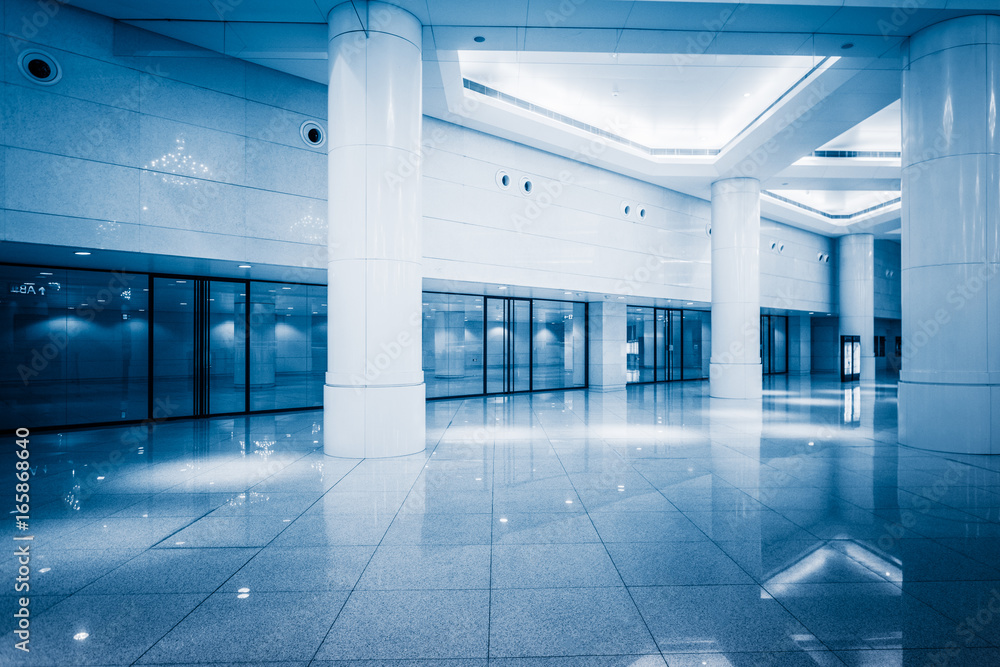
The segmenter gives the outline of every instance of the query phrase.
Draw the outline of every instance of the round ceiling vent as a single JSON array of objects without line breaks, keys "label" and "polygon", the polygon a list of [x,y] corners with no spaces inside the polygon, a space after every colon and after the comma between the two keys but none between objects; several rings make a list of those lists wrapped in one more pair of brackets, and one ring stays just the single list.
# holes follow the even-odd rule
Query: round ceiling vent
[{"label": "round ceiling vent", "polygon": [[309,120],[302,123],[300,127],[300,134],[304,142],[311,147],[320,147],[324,145],[326,140],[326,134],[322,127],[314,121]]},{"label": "round ceiling vent", "polygon": [[28,80],[41,85],[53,85],[61,79],[62,73],[59,64],[50,54],[37,50],[31,49],[22,53],[18,59],[18,65],[21,72]]}]

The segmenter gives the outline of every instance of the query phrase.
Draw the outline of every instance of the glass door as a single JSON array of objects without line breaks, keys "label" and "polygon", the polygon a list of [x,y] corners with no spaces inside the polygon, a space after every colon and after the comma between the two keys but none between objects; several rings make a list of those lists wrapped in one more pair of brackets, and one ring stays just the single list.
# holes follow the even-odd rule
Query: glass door
[{"label": "glass door", "polygon": [[760,318],[760,355],[763,374],[767,375],[772,373],[771,367],[770,324],[768,316],[762,315]]},{"label": "glass door", "polygon": [[683,380],[683,358],[684,352],[683,329],[683,311],[672,309],[668,311],[669,325],[668,341],[666,347],[666,351],[669,358],[669,380]]},{"label": "glass door", "polygon": [[491,394],[518,391],[529,391],[531,387],[531,304],[530,300],[487,297],[485,319],[485,361],[486,393]]},{"label": "glass door", "polygon": [[151,321],[152,339],[151,343],[152,359],[152,416],[157,418],[195,415],[196,327],[196,280],[154,277],[151,283],[153,307]]},{"label": "glass door", "polygon": [[209,297],[207,306],[209,331],[208,342],[208,365],[206,374],[208,383],[208,411],[212,414],[243,412],[246,407],[246,367],[248,359],[246,352],[246,289],[244,283],[221,281],[210,281],[209,286]]},{"label": "glass door", "polygon": [[663,309],[655,309],[655,316],[656,344],[656,367],[655,380],[658,382],[669,380],[669,356],[668,352],[670,345],[668,311]]},{"label": "glass door", "polygon": [[841,349],[840,355],[841,367],[841,378],[843,382],[855,381],[860,379],[861,349],[860,336],[841,336],[841,341],[840,345]]}]

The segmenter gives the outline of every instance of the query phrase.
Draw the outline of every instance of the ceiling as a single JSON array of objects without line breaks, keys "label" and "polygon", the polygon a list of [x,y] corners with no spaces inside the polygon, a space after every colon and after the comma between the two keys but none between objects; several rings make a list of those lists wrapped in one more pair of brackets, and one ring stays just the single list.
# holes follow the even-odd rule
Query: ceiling
[{"label": "ceiling", "polygon": [[[655,0],[511,0],[489,3],[460,0],[392,0],[417,16],[424,25],[424,114],[567,156],[579,156],[581,145],[596,141],[607,144],[592,164],[706,199],[713,180],[750,173],[761,179],[763,216],[830,236],[867,230],[887,238],[899,239],[900,123],[899,97],[901,49],[906,37],[933,23],[967,14],[1000,12],[996,0],[927,0],[902,6],[899,0],[748,0],[744,2]],[[132,55],[204,56],[187,44],[236,57],[322,83],[326,80],[327,12],[341,0],[69,0],[72,4],[145,29],[117,42]],[[516,105],[487,91],[497,91],[522,101]],[[594,130],[615,134],[610,140]]]},{"label": "ceiling", "polygon": [[682,57],[677,54],[621,54],[466,50],[457,52],[463,77],[605,130],[616,126],[620,135],[650,148],[720,149],[823,59],[814,56],[722,55],[701,54]]}]

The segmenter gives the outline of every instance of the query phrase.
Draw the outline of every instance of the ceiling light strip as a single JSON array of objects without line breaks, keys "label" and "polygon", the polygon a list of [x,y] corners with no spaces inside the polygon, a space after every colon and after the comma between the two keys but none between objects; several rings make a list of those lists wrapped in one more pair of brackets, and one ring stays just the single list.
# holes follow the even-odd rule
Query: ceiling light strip
[{"label": "ceiling light strip", "polygon": [[727,145],[732,144],[738,140],[742,136],[747,133],[768,114],[777,107],[796,90],[804,86],[820,74],[828,69],[840,59],[838,55],[825,57],[797,81],[787,89],[755,118],[734,136],[734,137]]},{"label": "ceiling light strip", "polygon": [[719,149],[652,148],[586,123],[505,93],[463,77],[464,88],[476,93],[489,97],[586,132],[632,148],[652,156],[713,156],[719,154]]},{"label": "ceiling light strip", "polygon": [[855,150],[817,150],[812,153],[812,157],[827,158],[870,158],[901,159],[901,151],[877,151]]},{"label": "ceiling light strip", "polygon": [[901,196],[850,214],[831,214],[807,205],[782,196],[770,191],[762,190],[761,194],[790,205],[816,214],[832,220],[848,220],[856,218],[881,209],[889,207],[901,202]]}]

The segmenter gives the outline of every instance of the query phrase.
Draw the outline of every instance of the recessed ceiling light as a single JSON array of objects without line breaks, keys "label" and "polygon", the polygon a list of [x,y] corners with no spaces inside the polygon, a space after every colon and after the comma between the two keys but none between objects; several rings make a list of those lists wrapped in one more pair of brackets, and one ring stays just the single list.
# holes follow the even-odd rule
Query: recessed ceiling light
[{"label": "recessed ceiling light", "polygon": [[78,251],[73,254],[80,256],[88,256],[92,254],[90,252],[82,251]]},{"label": "recessed ceiling light", "polygon": [[242,264],[244,265],[239,265],[238,268],[245,269],[253,268],[251,267],[253,266],[246,264]]},{"label": "recessed ceiling light", "polygon": [[841,49],[845,50],[850,49],[854,47],[854,44],[851,42],[847,42],[841,45]]},{"label": "recessed ceiling light", "polygon": [[53,275],[51,272],[40,272],[40,275],[50,276]]},{"label": "recessed ceiling light", "polygon": [[747,98],[751,97],[751,93],[748,92],[743,94],[744,97]]},{"label": "recessed ceiling light", "polygon": [[473,40],[477,43],[481,43],[485,42],[485,37],[481,36],[475,36]]}]

